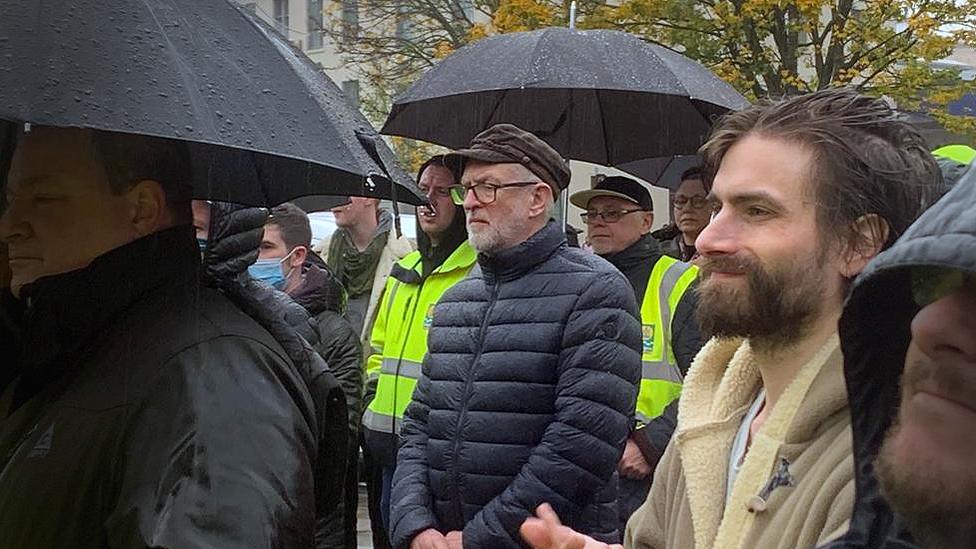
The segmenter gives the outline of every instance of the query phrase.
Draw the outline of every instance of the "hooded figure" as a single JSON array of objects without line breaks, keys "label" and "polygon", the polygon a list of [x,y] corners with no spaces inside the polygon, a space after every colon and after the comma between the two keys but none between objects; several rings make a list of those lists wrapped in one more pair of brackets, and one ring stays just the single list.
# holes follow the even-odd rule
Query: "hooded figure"
[{"label": "hooded figure", "polygon": [[[879,449],[896,416],[901,397],[901,380],[911,336],[911,322],[920,309],[913,298],[912,272],[921,267],[944,267],[971,273],[976,272],[976,170],[970,169],[952,190],[918,219],[893,246],[872,261],[855,283],[840,322],[841,344],[845,360],[845,375],[852,420],[856,485],[856,499],[849,532],[821,549],[889,549],[922,547],[914,544],[901,519],[896,516],[880,494],[878,482],[873,473]],[[939,528],[952,528],[952,524],[940,524]]]},{"label": "hooded figure", "polygon": [[474,265],[476,254],[467,242],[464,209],[451,201],[447,189],[457,181],[457,172],[443,162],[443,156],[434,156],[422,165],[417,174],[418,185],[430,198],[430,205],[418,208],[417,250],[397,262],[388,277],[370,340],[371,353],[367,360],[366,409],[363,416],[364,462],[366,473],[370,516],[374,546],[379,549],[389,546],[386,526],[389,516],[391,484],[396,462],[398,435],[403,412],[410,401],[419,371],[419,366],[427,349],[427,338],[433,307],[445,291],[467,275]]},{"label": "hooded figure", "polygon": [[319,335],[306,309],[283,293],[249,276],[246,268],[257,260],[268,210],[216,202],[210,205],[209,237],[202,253],[205,283],[217,287],[251,317],[258,321],[283,347],[298,367],[314,400],[318,422],[318,450],[313,470],[316,496],[316,547],[329,547],[337,532],[336,521],[341,521],[341,506],[347,449],[351,445],[344,395],[339,384],[315,346],[319,343]]}]

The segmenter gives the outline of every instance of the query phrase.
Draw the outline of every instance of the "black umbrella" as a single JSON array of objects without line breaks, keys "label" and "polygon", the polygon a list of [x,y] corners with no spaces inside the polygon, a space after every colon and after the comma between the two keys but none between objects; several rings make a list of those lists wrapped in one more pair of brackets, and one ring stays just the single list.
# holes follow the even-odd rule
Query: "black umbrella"
[{"label": "black umbrella", "polygon": [[327,194],[393,197],[415,205],[424,201],[409,176],[397,167],[392,153],[359,111],[349,106],[334,83],[317,66],[256,17],[227,0],[0,0],[0,120],[44,126],[76,127],[177,139],[190,143],[197,197],[256,205],[272,205],[304,195]]},{"label": "black umbrella", "polygon": [[694,167],[701,167],[702,163],[701,157],[697,155],[677,155],[669,157],[661,157],[639,160],[615,166],[621,170],[636,176],[656,186],[676,191],[681,182],[681,175],[686,171]]},{"label": "black umbrella", "polygon": [[496,123],[511,122],[542,137],[565,157],[606,165],[617,165],[643,159],[696,153],[716,116],[749,103],[731,87],[701,65],[677,53],[619,31],[600,30],[582,31],[560,28],[549,28],[537,31],[507,34],[484,39],[461,49],[434,66],[397,99],[381,132],[428,141],[454,148],[465,146],[475,134]]}]

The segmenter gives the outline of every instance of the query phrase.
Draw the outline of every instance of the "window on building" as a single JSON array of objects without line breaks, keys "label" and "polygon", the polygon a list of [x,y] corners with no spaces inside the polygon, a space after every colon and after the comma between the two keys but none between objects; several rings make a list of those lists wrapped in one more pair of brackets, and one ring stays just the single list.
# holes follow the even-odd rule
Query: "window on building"
[{"label": "window on building", "polygon": [[342,0],[341,11],[343,34],[344,39],[350,41],[357,40],[359,33],[359,13],[358,0]]},{"label": "window on building", "polygon": [[273,0],[273,16],[275,28],[287,38],[289,35],[289,9],[288,0]]},{"label": "window on building", "polygon": [[323,4],[322,0],[308,0],[308,31],[307,46],[310,51],[323,48]]},{"label": "window on building", "polygon": [[360,105],[360,85],[358,80],[346,80],[342,82],[342,90],[346,100],[350,106],[358,109]]}]

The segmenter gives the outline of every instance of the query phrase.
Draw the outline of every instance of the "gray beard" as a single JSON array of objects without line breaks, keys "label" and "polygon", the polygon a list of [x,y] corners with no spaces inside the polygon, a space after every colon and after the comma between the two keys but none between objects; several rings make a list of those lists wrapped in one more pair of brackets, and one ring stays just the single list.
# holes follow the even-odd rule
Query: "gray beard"
[{"label": "gray beard", "polygon": [[525,225],[529,224],[528,220],[517,217],[522,212],[518,212],[514,218],[505,225],[492,224],[480,229],[476,232],[472,231],[470,223],[466,225],[469,242],[474,249],[480,253],[490,255],[519,244],[519,235],[523,234]]},{"label": "gray beard", "polygon": [[491,254],[504,248],[503,236],[494,227],[490,226],[477,232],[472,231],[470,227],[467,227],[468,241],[473,248],[480,253],[491,255]]}]

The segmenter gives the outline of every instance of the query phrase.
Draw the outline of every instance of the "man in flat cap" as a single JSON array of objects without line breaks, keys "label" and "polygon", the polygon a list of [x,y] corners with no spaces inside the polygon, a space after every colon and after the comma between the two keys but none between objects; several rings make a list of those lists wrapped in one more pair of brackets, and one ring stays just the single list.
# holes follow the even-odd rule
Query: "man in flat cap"
[{"label": "man in flat cap", "polygon": [[428,350],[413,400],[405,412],[391,502],[392,543],[397,548],[521,548],[518,528],[541,502],[551,502],[567,524],[605,542],[619,539],[616,516],[616,469],[632,423],[641,368],[641,330],[633,291],[624,276],[601,258],[567,246],[562,226],[550,218],[557,194],[568,186],[570,175],[566,162],[541,139],[512,125],[496,125],[475,137],[469,147],[449,155],[447,161],[460,170],[462,183],[451,188],[452,198],[466,210],[469,241],[478,253],[478,263],[469,276],[449,289],[434,307],[428,337]]}]

